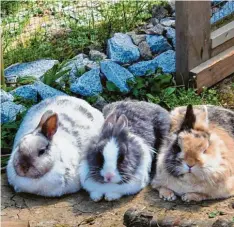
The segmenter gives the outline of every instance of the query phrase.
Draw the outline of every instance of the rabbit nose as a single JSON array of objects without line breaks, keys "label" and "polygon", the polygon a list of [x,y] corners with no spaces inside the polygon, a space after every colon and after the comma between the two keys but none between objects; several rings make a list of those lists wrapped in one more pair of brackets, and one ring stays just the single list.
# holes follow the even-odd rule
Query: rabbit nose
[{"label": "rabbit nose", "polygon": [[191,170],[194,165],[188,165],[187,163],[187,165],[189,169],[189,173],[191,173]]},{"label": "rabbit nose", "polygon": [[112,173],[108,173],[105,175],[105,179],[107,182],[111,182],[111,181],[114,176],[114,174]]},{"label": "rabbit nose", "polygon": [[24,163],[21,163],[21,168],[24,173],[27,173],[30,167],[30,164],[26,162],[22,162]]}]

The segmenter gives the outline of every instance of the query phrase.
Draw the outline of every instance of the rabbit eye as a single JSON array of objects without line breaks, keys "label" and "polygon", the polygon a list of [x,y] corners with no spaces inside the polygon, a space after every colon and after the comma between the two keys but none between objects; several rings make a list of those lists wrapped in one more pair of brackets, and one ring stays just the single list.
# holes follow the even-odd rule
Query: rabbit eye
[{"label": "rabbit eye", "polygon": [[96,158],[97,163],[99,166],[103,166],[104,160],[103,154],[100,152],[98,152]]},{"label": "rabbit eye", "polygon": [[124,155],[122,154],[120,154],[118,158],[118,162],[121,163],[124,161]]},{"label": "rabbit eye", "polygon": [[40,149],[38,153],[38,156],[40,156],[44,154],[46,150],[44,149]]},{"label": "rabbit eye", "polygon": [[176,153],[176,154],[181,152],[181,149],[177,142],[173,144],[172,148],[174,153]]}]

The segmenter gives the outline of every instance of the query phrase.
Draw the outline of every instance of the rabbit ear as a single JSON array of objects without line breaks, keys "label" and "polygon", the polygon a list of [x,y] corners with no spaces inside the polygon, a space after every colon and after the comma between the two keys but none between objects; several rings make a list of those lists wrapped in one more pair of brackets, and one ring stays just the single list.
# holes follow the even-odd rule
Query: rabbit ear
[{"label": "rabbit ear", "polygon": [[127,115],[122,114],[118,119],[116,124],[115,125],[113,134],[115,135],[119,135],[124,129],[128,127],[128,120],[126,116]]},{"label": "rabbit ear", "polygon": [[53,111],[46,111],[41,118],[41,120],[38,126],[38,127],[41,131],[41,133],[45,136],[50,140],[51,140],[53,136],[56,132],[58,127],[58,116],[57,114],[52,112]]},{"label": "rabbit ear", "polygon": [[186,113],[180,129],[181,131],[186,130],[188,130],[194,128],[194,126],[196,121],[196,117],[194,113],[193,108],[191,104],[190,103],[187,107]]},{"label": "rabbit ear", "polygon": [[115,113],[110,113],[112,114],[109,114],[105,120],[102,130],[103,133],[106,134],[110,135],[112,132],[113,128],[116,123],[117,119],[117,117]]}]

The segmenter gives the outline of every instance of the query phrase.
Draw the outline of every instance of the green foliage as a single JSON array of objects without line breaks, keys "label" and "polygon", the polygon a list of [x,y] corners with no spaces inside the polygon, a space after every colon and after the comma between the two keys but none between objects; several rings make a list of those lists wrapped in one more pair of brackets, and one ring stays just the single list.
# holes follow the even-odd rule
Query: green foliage
[{"label": "green foliage", "polygon": [[[8,66],[17,62],[23,62],[35,60],[41,58],[50,58],[57,59],[61,61],[68,59],[72,56],[75,56],[77,53],[86,51],[88,47],[92,46],[94,48],[105,49],[107,39],[111,37],[116,32],[126,32],[135,28],[140,24],[151,17],[151,9],[153,4],[159,3],[159,1],[134,1],[128,0],[115,3],[107,2],[100,2],[97,7],[94,7],[89,9],[85,7],[78,11],[76,15],[77,19],[73,19],[64,12],[58,12],[52,8],[56,8],[56,3],[52,5],[50,1],[44,1],[38,4],[37,1],[29,2],[25,1],[23,5],[17,4],[17,13],[6,14],[3,19],[3,25],[4,55],[5,65]],[[27,30],[28,23],[32,17],[46,17],[45,11],[47,11],[53,9],[54,19],[63,24],[62,26],[57,28],[58,29],[57,33],[53,34],[46,28],[35,26],[34,30]],[[68,1],[63,1],[62,3],[63,7],[70,6],[76,8],[76,4]],[[22,21],[18,17],[18,13],[22,11],[30,12],[23,17]],[[12,22],[17,24],[17,29],[14,25],[10,30],[6,26]],[[19,35],[26,32],[28,33],[27,38],[20,39]]]},{"label": "green foliage", "polygon": [[198,95],[194,89],[187,89],[180,87],[175,86],[172,76],[169,74],[155,74],[155,75],[144,77],[136,77],[135,80],[128,81],[128,85],[130,89],[130,92],[125,94],[121,93],[117,87],[111,82],[107,81],[106,86],[102,95],[106,100],[110,102],[112,101],[121,100],[125,98],[128,98],[152,102],[160,105],[169,110],[175,107],[180,106],[191,104],[195,105],[208,104],[218,105],[219,104],[217,91],[213,89],[204,89],[201,95]]},{"label": "green foliage", "polygon": [[28,84],[32,84],[36,81],[38,80],[34,77],[32,76],[26,76],[24,77],[19,77],[17,80],[17,86],[28,85]]}]

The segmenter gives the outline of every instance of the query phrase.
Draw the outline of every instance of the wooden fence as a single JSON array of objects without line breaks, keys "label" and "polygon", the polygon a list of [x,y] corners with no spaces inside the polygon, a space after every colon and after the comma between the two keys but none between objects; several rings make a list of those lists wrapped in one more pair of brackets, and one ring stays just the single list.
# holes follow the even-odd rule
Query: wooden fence
[{"label": "wooden fence", "polygon": [[203,87],[210,87],[228,76],[234,72],[234,19],[229,23],[214,31],[211,31],[211,24],[210,20],[211,10],[211,1],[176,1],[176,77],[177,84],[182,84],[187,87],[194,86],[201,92]]}]

